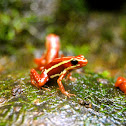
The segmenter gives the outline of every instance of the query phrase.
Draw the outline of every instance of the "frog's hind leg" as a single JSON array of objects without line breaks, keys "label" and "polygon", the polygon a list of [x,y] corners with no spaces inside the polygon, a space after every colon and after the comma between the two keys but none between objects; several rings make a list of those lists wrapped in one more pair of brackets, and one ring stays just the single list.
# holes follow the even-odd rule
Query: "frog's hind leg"
[{"label": "frog's hind leg", "polygon": [[40,88],[42,86],[49,80],[48,76],[44,70],[40,75],[39,75],[35,69],[31,69],[30,73],[31,83],[32,84],[38,88]]}]

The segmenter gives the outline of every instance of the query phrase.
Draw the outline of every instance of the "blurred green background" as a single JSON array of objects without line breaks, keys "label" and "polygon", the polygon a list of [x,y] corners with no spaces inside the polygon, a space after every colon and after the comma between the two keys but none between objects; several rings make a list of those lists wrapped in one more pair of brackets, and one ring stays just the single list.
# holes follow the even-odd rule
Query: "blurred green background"
[{"label": "blurred green background", "polygon": [[60,36],[61,40],[61,50],[67,55],[74,55],[83,54],[87,58],[89,62],[86,68],[90,71],[98,72],[109,71],[111,76],[126,76],[126,52],[125,54],[126,46],[126,4],[125,0],[111,1],[112,5],[108,0],[103,0],[102,2],[98,0],[90,1],[92,0],[28,0],[0,0],[0,73],[4,72],[8,70],[21,69],[27,67],[32,68],[34,65],[32,61],[34,57],[40,57],[42,52],[44,48],[45,37],[50,33],[54,33]]}]

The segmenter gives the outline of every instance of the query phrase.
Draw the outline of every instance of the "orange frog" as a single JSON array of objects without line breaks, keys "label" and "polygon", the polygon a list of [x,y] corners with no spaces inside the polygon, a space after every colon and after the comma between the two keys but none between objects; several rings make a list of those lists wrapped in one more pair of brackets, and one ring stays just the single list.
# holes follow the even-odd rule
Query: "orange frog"
[{"label": "orange frog", "polygon": [[58,35],[53,34],[49,34],[46,38],[46,44],[45,42],[46,50],[43,55],[39,58],[35,58],[34,61],[38,66],[38,67],[36,68],[41,70],[41,67],[46,65],[52,61],[56,58],[60,57],[59,56],[60,44],[60,39]]},{"label": "orange frog", "polygon": [[121,91],[122,90],[126,95],[126,79],[122,77],[118,77],[116,83],[115,82],[115,87],[119,87]]},{"label": "orange frog", "polygon": [[61,82],[64,77],[70,72],[75,69],[82,68],[80,67],[87,66],[85,65],[89,62],[87,60],[83,55],[73,56],[62,57],[58,58],[59,56],[59,46],[60,48],[59,41],[59,37],[57,35],[51,34],[47,36],[46,41],[46,46],[47,50],[46,53],[44,53],[40,59],[35,59],[35,61],[38,65],[39,69],[41,70],[41,74],[38,74],[36,70],[35,69],[31,69],[30,74],[31,80],[31,84],[32,84],[38,88],[40,88],[44,85],[52,78],[58,77],[57,81],[60,91],[64,94],[69,97],[72,96],[76,96],[73,94],[71,94],[66,91],[65,90],[63,85],[62,82]]}]

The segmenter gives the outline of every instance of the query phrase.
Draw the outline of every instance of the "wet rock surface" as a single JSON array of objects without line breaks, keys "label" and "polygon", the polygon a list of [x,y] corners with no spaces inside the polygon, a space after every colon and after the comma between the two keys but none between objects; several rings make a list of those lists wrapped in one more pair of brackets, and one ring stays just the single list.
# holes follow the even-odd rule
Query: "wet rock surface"
[{"label": "wet rock surface", "polygon": [[0,125],[51,125],[49,126],[56,125],[61,126],[82,125],[86,124],[89,125],[93,125],[97,124],[102,125],[126,125],[126,95],[118,89],[114,87],[114,82],[112,78],[108,79],[103,76],[99,74],[91,73],[73,73],[73,77],[75,77],[78,79],[76,81],[72,82],[68,80],[63,82],[65,89],[76,95],[75,97],[68,98],[62,94],[59,90],[55,80],[50,82],[47,86],[50,90],[39,90],[35,87],[30,84],[29,70],[24,71],[20,71],[20,74],[13,73],[8,76],[6,75],[1,75],[0,86],[1,84],[0,99]]}]

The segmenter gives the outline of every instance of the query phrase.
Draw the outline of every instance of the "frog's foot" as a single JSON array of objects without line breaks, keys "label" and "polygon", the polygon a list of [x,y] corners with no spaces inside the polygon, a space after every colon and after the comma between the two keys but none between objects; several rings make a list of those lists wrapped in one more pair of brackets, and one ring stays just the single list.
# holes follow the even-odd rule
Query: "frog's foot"
[{"label": "frog's foot", "polygon": [[47,88],[42,87],[40,88],[48,91],[52,91],[51,90]]},{"label": "frog's foot", "polygon": [[77,78],[70,76],[68,79],[74,82],[77,81]]},{"label": "frog's foot", "polygon": [[68,97],[70,98],[72,96],[77,96],[75,94],[71,94],[66,91],[62,94],[64,94]]}]

